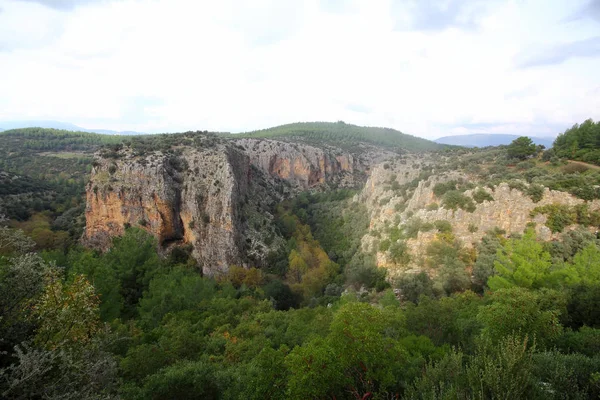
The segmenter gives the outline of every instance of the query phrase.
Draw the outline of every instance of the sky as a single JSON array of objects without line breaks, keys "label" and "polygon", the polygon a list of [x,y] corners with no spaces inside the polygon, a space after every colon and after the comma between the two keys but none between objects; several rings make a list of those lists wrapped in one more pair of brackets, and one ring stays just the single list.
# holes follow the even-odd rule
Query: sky
[{"label": "sky", "polygon": [[298,121],[342,121],[359,125],[391,127],[413,135],[429,138],[468,133],[502,133],[551,137],[586,119],[600,120],[600,0],[474,0],[470,1],[450,0],[250,0],[0,0],[0,121],[25,120],[57,120],[95,129],[132,130],[151,133],[196,130],[242,132]]}]

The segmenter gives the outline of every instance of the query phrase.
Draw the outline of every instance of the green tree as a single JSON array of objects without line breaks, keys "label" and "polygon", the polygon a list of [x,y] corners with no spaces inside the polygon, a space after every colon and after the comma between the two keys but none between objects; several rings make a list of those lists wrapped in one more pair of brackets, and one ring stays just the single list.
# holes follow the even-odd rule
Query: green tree
[{"label": "green tree", "polygon": [[100,329],[99,308],[99,300],[92,285],[82,275],[76,276],[72,282],[65,284],[56,270],[51,270],[47,272],[45,289],[38,300],[32,305],[32,316],[38,323],[36,334],[36,341],[39,345],[52,349],[65,345],[71,346],[84,344],[91,340]]},{"label": "green tree", "polygon": [[512,335],[535,338],[537,342],[543,345],[549,344],[562,333],[562,327],[559,321],[559,316],[564,312],[566,305],[566,297],[558,292],[549,291],[535,292],[522,288],[499,289],[488,296],[491,304],[481,307],[477,316],[478,320],[484,324],[483,332],[494,341],[498,341],[507,336]]},{"label": "green tree", "polygon": [[522,136],[514,140],[511,144],[507,146],[507,153],[508,157],[523,160],[528,158],[533,155],[537,153],[537,147],[529,137]]},{"label": "green tree", "polygon": [[514,238],[507,241],[497,254],[494,263],[496,274],[488,279],[488,286],[494,290],[516,286],[527,288],[539,288],[550,285],[551,281],[551,256],[536,239],[535,231],[529,228],[525,233],[522,238],[518,239]]}]

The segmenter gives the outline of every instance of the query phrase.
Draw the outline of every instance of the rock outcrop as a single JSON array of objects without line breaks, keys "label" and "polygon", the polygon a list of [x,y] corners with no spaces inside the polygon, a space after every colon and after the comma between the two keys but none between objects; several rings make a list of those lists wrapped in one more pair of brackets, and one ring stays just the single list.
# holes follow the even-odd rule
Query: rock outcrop
[{"label": "rock outcrop", "polygon": [[153,234],[162,248],[178,245],[191,245],[193,255],[208,275],[227,270],[229,265],[250,263],[260,264],[272,250],[282,243],[273,226],[271,210],[277,202],[302,190],[328,186],[354,186],[363,184],[370,166],[365,159],[337,149],[326,149],[271,140],[239,139],[210,141],[211,145],[183,146],[166,151],[154,151],[139,155],[130,148],[121,149],[110,157],[96,156],[87,190],[86,227],[84,242],[90,246],[106,250],[112,237],[122,234],[127,226],[137,226]]},{"label": "rock outcrop", "polygon": [[[418,264],[426,254],[427,247],[436,237],[436,228],[418,232],[415,238],[404,239],[411,261],[408,265],[396,265],[385,251],[380,251],[378,244],[389,238],[389,232],[395,228],[403,230],[406,225],[427,225],[431,227],[436,221],[448,221],[452,227],[452,234],[467,248],[473,248],[487,232],[496,228],[505,231],[507,235],[523,232],[529,224],[533,224],[539,238],[544,241],[558,239],[559,234],[553,233],[546,225],[547,217],[540,213],[532,218],[532,211],[537,207],[553,204],[573,206],[586,202],[565,192],[545,189],[541,200],[536,203],[528,195],[517,189],[513,189],[506,183],[502,183],[492,188],[485,186],[483,181],[477,186],[478,178],[456,171],[436,172],[430,165],[429,160],[406,157],[387,166],[379,165],[375,167],[363,190],[354,200],[366,202],[371,217],[370,232],[362,239],[362,251],[375,254],[378,266],[390,269],[391,276],[402,271],[415,271],[419,269]],[[455,210],[444,208],[441,199],[436,196],[433,190],[436,183],[452,181],[468,182],[477,188],[463,191],[465,196],[472,198],[475,190],[485,190],[493,200],[486,200],[479,204],[473,202],[475,209],[471,212],[459,208]],[[589,202],[590,209],[600,209],[600,201]],[[527,186],[526,181],[520,184]]]}]

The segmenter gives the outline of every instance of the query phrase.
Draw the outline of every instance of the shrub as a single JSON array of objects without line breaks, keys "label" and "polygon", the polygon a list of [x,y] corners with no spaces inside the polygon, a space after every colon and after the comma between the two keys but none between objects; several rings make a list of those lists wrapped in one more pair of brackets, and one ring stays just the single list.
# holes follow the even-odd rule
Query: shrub
[{"label": "shrub", "polygon": [[478,231],[478,227],[477,226],[473,224],[469,224],[468,228],[469,232],[474,233]]},{"label": "shrub", "polygon": [[523,182],[519,180],[511,180],[507,182],[510,189],[515,189],[525,192],[527,188]]},{"label": "shrub", "polygon": [[572,212],[568,206],[565,205],[555,204],[540,207],[536,207],[532,212],[533,217],[539,213],[547,214],[547,220],[546,225],[550,228],[552,232],[562,232],[565,227],[572,224],[576,221],[576,213]]},{"label": "shrub", "polygon": [[433,192],[437,197],[441,197],[442,196],[447,192],[452,190],[456,190],[456,186],[457,182],[453,180],[445,183],[437,183],[433,188]]},{"label": "shrub", "polygon": [[475,206],[471,198],[467,197],[462,193],[456,190],[452,190],[445,193],[443,199],[443,203],[444,207],[450,209],[455,210],[458,208],[471,212],[475,210]]},{"label": "shrub", "polygon": [[389,239],[384,239],[386,240],[381,241],[379,245],[379,251],[382,252],[386,252],[390,247],[391,243]]},{"label": "shrub", "polygon": [[569,164],[565,165],[561,168],[562,172],[568,174],[583,173],[589,170],[589,167],[586,166],[581,164],[575,163],[567,163]]},{"label": "shrub", "polygon": [[452,226],[449,221],[445,220],[438,220],[434,222],[434,227],[441,233],[448,233],[452,232]]},{"label": "shrub", "polygon": [[439,205],[438,204],[434,202],[435,203],[431,203],[426,206],[426,210],[429,211],[437,210],[439,207]]},{"label": "shrub", "polygon": [[391,198],[388,197],[380,199],[379,204],[379,206],[383,206],[389,203],[390,199]]},{"label": "shrub", "polygon": [[536,184],[531,184],[533,185],[530,185],[526,192],[535,203],[539,202],[543,198],[544,192],[544,187],[540,185]]},{"label": "shrub", "polygon": [[473,199],[478,203],[482,203],[484,201],[493,201],[494,199],[490,193],[489,193],[485,190],[481,188],[478,188],[472,195]]},{"label": "shrub", "polygon": [[410,255],[407,248],[406,243],[402,241],[399,241],[392,244],[389,249],[392,260],[396,263],[404,264],[408,264],[410,260]]}]

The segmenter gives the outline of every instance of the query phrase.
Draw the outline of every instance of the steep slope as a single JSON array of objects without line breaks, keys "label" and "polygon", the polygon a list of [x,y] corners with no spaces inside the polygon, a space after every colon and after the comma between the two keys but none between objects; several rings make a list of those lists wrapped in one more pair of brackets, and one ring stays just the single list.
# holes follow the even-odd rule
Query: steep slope
[{"label": "steep slope", "polygon": [[503,150],[468,153],[450,157],[404,157],[375,166],[365,187],[355,200],[366,204],[371,219],[369,232],[362,238],[362,252],[375,254],[378,266],[387,268],[392,279],[408,272],[426,271],[435,276],[439,271],[428,261],[436,250],[430,244],[442,241],[465,250],[467,254],[474,254],[476,246],[489,231],[502,232],[506,236],[522,234],[526,228],[533,227],[540,241],[559,241],[563,232],[576,229],[581,225],[592,233],[598,229],[600,204],[600,193],[589,194],[578,190],[575,186],[597,187],[600,177],[595,171],[572,173],[567,179],[572,180],[573,188],[563,186],[566,181],[564,171],[569,171],[569,165],[555,167],[535,160],[529,160],[517,168],[505,165],[507,161]]},{"label": "steep slope", "polygon": [[196,258],[207,275],[227,270],[231,264],[246,264],[261,265],[271,251],[277,250],[281,243],[281,238],[274,228],[271,211],[279,201],[307,189],[363,185],[371,162],[394,156],[392,152],[366,153],[355,155],[340,150],[259,139],[220,140],[211,135],[185,134],[169,139],[174,141],[158,150],[148,150],[148,146],[133,145],[117,149],[108,149],[97,154],[86,193],[87,197],[85,242],[90,246],[107,249],[111,237],[122,234],[127,226],[139,226],[155,235],[163,248],[173,245],[191,245]]}]

